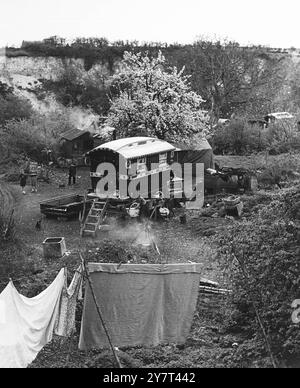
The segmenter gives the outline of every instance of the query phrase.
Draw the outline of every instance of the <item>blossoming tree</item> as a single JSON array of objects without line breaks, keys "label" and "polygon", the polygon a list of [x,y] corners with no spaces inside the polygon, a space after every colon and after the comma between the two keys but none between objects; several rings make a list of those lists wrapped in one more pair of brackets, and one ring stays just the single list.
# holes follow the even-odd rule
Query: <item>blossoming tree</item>
[{"label": "blossoming tree", "polygon": [[207,127],[202,107],[203,99],[190,89],[189,76],[184,75],[184,68],[179,71],[175,68],[167,66],[165,58],[160,51],[156,57],[151,57],[147,54],[125,52],[120,71],[113,77],[112,84],[113,97],[111,97],[111,105],[108,116],[108,124],[116,128],[119,137],[130,136],[144,134],[157,137],[161,139],[180,140],[187,138],[193,134],[205,134]]}]

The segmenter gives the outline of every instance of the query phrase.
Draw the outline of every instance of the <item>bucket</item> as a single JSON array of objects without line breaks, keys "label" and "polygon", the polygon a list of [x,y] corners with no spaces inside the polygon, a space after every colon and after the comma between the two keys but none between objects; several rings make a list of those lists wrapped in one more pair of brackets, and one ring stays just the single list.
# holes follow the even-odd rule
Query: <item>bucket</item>
[{"label": "bucket", "polygon": [[160,209],[159,207],[159,212],[162,217],[168,217],[170,212],[169,209],[165,207],[161,207]]},{"label": "bucket", "polygon": [[134,202],[130,207],[128,210],[128,213],[130,217],[135,218],[139,216],[140,212],[139,204],[136,202]]},{"label": "bucket", "polygon": [[46,238],[43,242],[43,250],[44,258],[60,258],[65,255],[66,250],[66,246],[64,237],[54,237],[50,238]]}]

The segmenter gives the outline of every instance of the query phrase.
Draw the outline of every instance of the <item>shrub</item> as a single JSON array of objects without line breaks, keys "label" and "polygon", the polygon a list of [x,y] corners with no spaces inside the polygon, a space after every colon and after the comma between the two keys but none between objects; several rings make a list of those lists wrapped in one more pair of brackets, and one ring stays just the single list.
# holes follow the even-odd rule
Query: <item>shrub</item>
[{"label": "shrub", "polygon": [[280,182],[284,181],[293,180],[299,179],[300,173],[300,159],[298,153],[285,153],[287,154],[282,154],[275,157],[270,156],[265,159],[265,165],[259,167],[261,172],[258,174],[258,178],[259,184],[270,186],[275,184],[280,185]]},{"label": "shrub", "polygon": [[251,126],[247,124],[245,120],[241,119],[232,120],[228,126],[218,126],[215,131],[212,138],[212,145],[215,153],[218,154],[227,153],[236,154],[240,155],[253,152],[258,152],[266,148],[266,141],[265,136],[263,136],[260,128],[256,126]]},{"label": "shrub", "polygon": [[266,131],[266,135],[267,143],[269,146],[269,150],[270,154],[275,154],[273,155],[284,153],[293,150],[300,151],[300,132],[296,131],[296,129],[290,125],[276,124],[271,124]]},{"label": "shrub", "polygon": [[110,91],[108,86],[104,85],[102,80],[94,81],[82,79],[82,75],[80,71],[74,67],[69,67],[64,72],[59,79],[55,81],[51,80],[42,80],[43,86],[43,90],[38,92],[38,98],[43,99],[46,91],[46,90],[51,91],[55,94],[57,100],[66,107],[71,106],[81,106],[85,108],[92,108],[94,112],[100,115],[106,115],[110,106],[108,95]]},{"label": "shrub", "polygon": [[30,118],[33,112],[31,105],[27,100],[20,98],[11,94],[4,96],[0,95],[0,125],[4,124],[10,120],[14,119],[15,120],[21,120]]},{"label": "shrub", "polygon": [[258,312],[268,337],[272,352],[279,360],[290,361],[300,356],[300,329],[291,321],[291,303],[300,297],[300,276],[299,250],[300,236],[299,228],[300,214],[300,186],[286,194],[280,195],[256,215],[247,220],[232,224],[218,240],[221,257],[221,265],[226,273],[233,289],[233,293],[231,301],[232,310],[227,310],[228,327],[244,331],[253,342],[253,347],[260,341],[265,340],[254,309]]},{"label": "shrub", "polygon": [[265,150],[269,150],[270,154],[275,155],[288,152],[292,150],[300,150],[300,133],[296,131],[296,126],[279,124],[271,124],[267,129],[263,129],[258,126],[248,124],[246,120],[242,119],[236,119],[231,121],[229,125],[225,126],[217,126],[213,134],[211,143],[216,154],[234,154],[239,155],[248,154],[254,152],[259,152]]},{"label": "shrub", "polygon": [[15,235],[15,223],[13,215],[13,212],[11,208],[7,209],[1,202],[0,215],[0,244],[6,241],[10,241],[14,239]]},{"label": "shrub", "polygon": [[35,115],[30,119],[18,121],[14,120],[7,122],[5,126],[0,127],[1,142],[0,147],[1,163],[17,162],[22,155],[27,156],[37,161],[42,162],[43,154],[41,151],[45,148],[58,149],[59,134],[74,127],[70,122],[66,112],[55,112],[55,114],[51,113],[46,116]]},{"label": "shrub", "polygon": [[1,95],[4,99],[5,98],[13,93],[13,88],[8,85],[7,84],[0,81],[0,97]]}]

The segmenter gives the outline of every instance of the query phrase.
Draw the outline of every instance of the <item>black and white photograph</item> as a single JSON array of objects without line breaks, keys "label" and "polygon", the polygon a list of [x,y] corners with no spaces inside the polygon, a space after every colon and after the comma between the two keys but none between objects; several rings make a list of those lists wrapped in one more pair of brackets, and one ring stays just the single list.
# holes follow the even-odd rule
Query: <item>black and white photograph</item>
[{"label": "black and white photograph", "polygon": [[300,55],[299,2],[295,0],[212,1],[189,0],[1,0],[0,7],[0,369],[94,369],[97,383],[130,384],[200,383],[200,369],[294,369],[300,367]]}]

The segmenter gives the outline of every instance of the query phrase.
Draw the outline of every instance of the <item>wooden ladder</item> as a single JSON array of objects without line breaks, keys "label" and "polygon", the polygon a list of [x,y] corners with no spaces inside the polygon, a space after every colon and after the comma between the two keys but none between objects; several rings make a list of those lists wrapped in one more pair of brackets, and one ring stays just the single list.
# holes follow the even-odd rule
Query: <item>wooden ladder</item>
[{"label": "wooden ladder", "polygon": [[105,200],[94,200],[81,230],[81,236],[92,235],[90,236],[95,237],[96,233],[99,228],[100,225],[103,221],[105,217],[108,205],[109,200],[108,198]]}]

